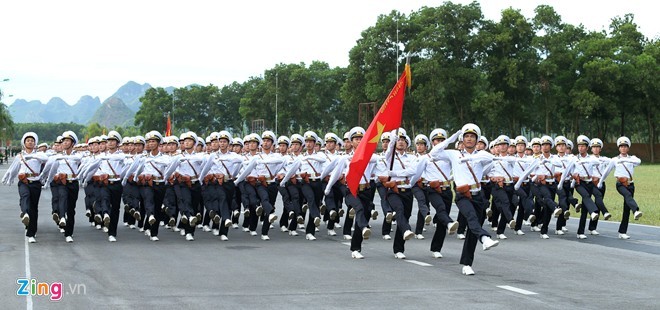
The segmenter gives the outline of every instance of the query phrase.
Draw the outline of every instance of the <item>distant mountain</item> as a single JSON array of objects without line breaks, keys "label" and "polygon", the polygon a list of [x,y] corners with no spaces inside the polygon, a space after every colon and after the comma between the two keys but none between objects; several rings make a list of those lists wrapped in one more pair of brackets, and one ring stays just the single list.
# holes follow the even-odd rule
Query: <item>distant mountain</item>
[{"label": "distant mountain", "polygon": [[129,126],[133,124],[135,113],[129,108],[126,105],[122,100],[116,97],[111,97],[106,100],[103,103],[88,122],[92,123],[96,122],[103,126],[110,128],[117,126]]},{"label": "distant mountain", "polygon": [[[132,119],[141,106],[141,102],[139,100],[151,86],[149,83],[139,84],[133,81],[129,81],[118,89],[114,94],[105,100],[102,105],[100,97],[82,96],[75,105],[70,105],[58,97],[54,97],[45,104],[38,100],[29,101],[22,99],[16,99],[9,107],[9,111],[15,123],[48,123],[73,122],[79,124],[87,124],[96,120],[101,120],[105,123],[116,125],[133,125]],[[166,91],[171,94],[177,88],[171,87],[165,87]],[[120,113],[117,115],[107,113]]]},{"label": "distant mountain", "polygon": [[29,101],[21,99],[16,99],[13,104],[8,107],[13,119],[15,123],[45,122],[46,122],[42,117],[41,112],[44,108],[44,104],[37,100]]},{"label": "distant mountain", "polygon": [[83,124],[87,124],[88,120],[92,117],[97,109],[101,107],[101,102],[99,98],[100,97],[82,96],[76,104],[71,107],[74,115],[74,119],[72,121],[75,123]]},{"label": "distant mountain", "polygon": [[122,100],[128,108],[129,108],[136,113],[141,105],[139,98],[143,96],[148,89],[152,88],[151,84],[146,83],[141,85],[133,81],[129,81],[129,82],[122,86],[111,96]]},{"label": "distant mountain", "polygon": [[71,106],[66,103],[65,101],[58,97],[52,97],[43,107],[40,113],[41,117],[47,122],[69,122],[74,115],[71,112]]},{"label": "distant mountain", "polygon": [[21,99],[17,99],[9,108],[10,113],[15,123],[27,123],[31,122],[44,123],[74,122],[80,124],[86,124],[89,119],[93,114],[101,105],[100,99],[97,97],[93,98],[89,96],[83,96],[75,105],[71,106],[59,97],[54,97],[45,104],[37,100],[29,101]]}]

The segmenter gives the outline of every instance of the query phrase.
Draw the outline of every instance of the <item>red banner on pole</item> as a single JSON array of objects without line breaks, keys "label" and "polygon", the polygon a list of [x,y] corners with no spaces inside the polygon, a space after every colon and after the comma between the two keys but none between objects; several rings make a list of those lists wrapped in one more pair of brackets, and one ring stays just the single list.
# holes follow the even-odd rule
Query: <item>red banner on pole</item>
[{"label": "red banner on pole", "polygon": [[383,132],[391,131],[400,127],[406,86],[409,88],[411,84],[411,76],[410,67],[407,63],[404,71],[375,116],[365,133],[364,137],[356,149],[351,161],[346,179],[348,187],[353,195],[357,195],[357,191],[359,183],[372,155],[375,151],[381,136]]}]

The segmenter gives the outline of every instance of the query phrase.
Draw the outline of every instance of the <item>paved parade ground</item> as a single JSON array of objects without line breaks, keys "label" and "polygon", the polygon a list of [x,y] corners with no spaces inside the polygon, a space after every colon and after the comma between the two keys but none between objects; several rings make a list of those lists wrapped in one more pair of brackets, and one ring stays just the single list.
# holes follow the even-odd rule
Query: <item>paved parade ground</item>
[{"label": "paved parade ground", "polygon": [[[42,190],[37,244],[27,244],[19,217],[17,186],[0,186],[0,292],[2,309],[40,309],[55,308],[78,309],[179,309],[183,308],[256,309],[270,308],[287,309],[377,308],[384,309],[615,309],[657,309],[660,304],[660,228],[632,224],[628,232],[633,239],[623,241],[617,238],[618,223],[601,221],[599,225],[600,236],[590,236],[585,240],[576,240],[577,218],[568,220],[569,233],[544,240],[524,226],[525,236],[517,236],[507,229],[508,240],[503,240],[497,248],[484,252],[478,246],[474,266],[475,276],[462,276],[459,261],[462,241],[448,235],[440,260],[432,258],[429,248],[434,228],[427,225],[426,239],[406,241],[406,260],[394,259],[391,242],[380,238],[381,219],[372,223],[373,236],[363,244],[364,260],[351,259],[348,243],[339,236],[328,237],[323,223],[315,241],[304,240],[304,233],[294,238],[273,228],[270,233],[271,241],[263,241],[239,230],[230,230],[229,241],[223,242],[211,234],[197,230],[194,242],[189,242],[172,230],[161,229],[160,241],[152,242],[142,233],[120,225],[116,243],[108,243],[106,234],[89,226],[85,217],[82,191],[78,202],[74,243],[68,245],[50,218],[50,190]],[[62,282],[62,299],[54,303],[48,296],[17,296],[20,278],[51,284]],[[6,164],[0,170],[4,175]]]}]

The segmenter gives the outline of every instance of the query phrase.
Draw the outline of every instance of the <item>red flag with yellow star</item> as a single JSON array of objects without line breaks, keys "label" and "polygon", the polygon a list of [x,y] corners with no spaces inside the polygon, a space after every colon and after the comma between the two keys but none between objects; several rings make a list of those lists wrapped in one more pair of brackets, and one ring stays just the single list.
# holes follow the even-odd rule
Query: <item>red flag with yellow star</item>
[{"label": "red flag with yellow star", "polygon": [[[411,74],[409,64],[406,64],[405,69],[398,81],[380,108],[366,131],[364,136],[353,155],[346,178],[347,185],[353,195],[357,195],[359,184],[372,155],[376,149],[382,133],[394,130],[400,127],[406,86],[411,87]],[[371,176],[365,176],[368,180]]]}]

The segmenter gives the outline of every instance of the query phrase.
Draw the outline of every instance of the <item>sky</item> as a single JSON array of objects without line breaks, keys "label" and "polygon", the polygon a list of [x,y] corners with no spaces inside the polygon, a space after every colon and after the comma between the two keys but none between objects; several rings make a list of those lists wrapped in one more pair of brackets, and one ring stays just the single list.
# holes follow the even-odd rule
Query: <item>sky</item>
[{"label": "sky", "polygon": [[[16,99],[39,100],[45,103],[53,97],[59,97],[74,105],[82,95],[98,96],[103,101],[129,80],[158,87],[180,87],[192,84],[224,86],[235,81],[242,82],[280,63],[310,63],[317,59],[333,66],[348,66],[348,53],[365,29],[375,24],[378,16],[396,10],[407,14],[424,6],[440,6],[442,1],[407,0],[263,1],[209,1],[193,0],[181,1],[161,0],[69,1],[32,0],[3,2],[0,18],[0,88],[4,94],[3,102],[10,104]],[[581,23],[589,30],[606,30],[612,17],[633,13],[641,32],[648,38],[660,38],[660,23],[657,17],[657,5],[653,1],[627,0],[578,1],[574,0],[489,0],[480,2],[485,19],[498,21],[502,10],[511,7],[521,10],[524,16],[531,18],[535,7],[540,4],[552,5],[565,22],[576,25]],[[456,0],[452,2],[466,4],[472,1]]]}]

